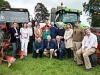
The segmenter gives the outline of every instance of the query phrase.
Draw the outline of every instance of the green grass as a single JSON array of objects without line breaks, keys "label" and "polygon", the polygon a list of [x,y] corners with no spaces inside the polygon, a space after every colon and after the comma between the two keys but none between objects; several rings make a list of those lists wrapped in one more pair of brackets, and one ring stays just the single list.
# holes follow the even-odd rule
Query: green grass
[{"label": "green grass", "polygon": [[61,61],[53,58],[54,59],[49,60],[51,59],[45,57],[41,58],[36,58],[38,59],[32,58],[32,54],[29,54],[28,56],[21,60],[18,58],[17,58],[16,62],[11,65],[12,66],[8,68],[7,65],[6,61],[5,63],[4,61],[2,65],[0,65],[0,75],[100,75],[100,65],[98,65],[90,70],[89,72],[84,71],[84,68],[86,67],[82,66],[77,66],[75,62],[74,63],[73,59],[69,59],[65,58]]}]

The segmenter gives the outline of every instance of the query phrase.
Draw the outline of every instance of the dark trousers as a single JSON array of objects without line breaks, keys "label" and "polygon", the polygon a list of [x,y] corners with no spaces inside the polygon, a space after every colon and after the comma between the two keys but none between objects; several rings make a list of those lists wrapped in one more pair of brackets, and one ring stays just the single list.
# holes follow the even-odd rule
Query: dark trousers
[{"label": "dark trousers", "polygon": [[72,50],[69,48],[65,49],[67,50],[67,57],[70,58],[72,57]]},{"label": "dark trousers", "polygon": [[33,57],[36,58],[38,57],[38,54],[40,54],[40,56],[39,57],[42,58],[43,50],[39,50],[39,53],[37,53],[36,54],[36,50],[35,52],[34,50]]},{"label": "dark trousers", "polygon": [[12,56],[15,57],[16,57],[17,52],[18,48],[19,40],[17,38],[17,41],[12,43],[12,48],[13,48],[12,52]]},{"label": "dark trousers", "polygon": [[58,49],[56,53],[57,53],[57,56],[59,60],[63,60],[62,59],[65,53],[65,50]]},{"label": "dark trousers", "polygon": [[31,35],[29,38],[28,49],[28,53],[32,53],[33,47],[33,37]]}]

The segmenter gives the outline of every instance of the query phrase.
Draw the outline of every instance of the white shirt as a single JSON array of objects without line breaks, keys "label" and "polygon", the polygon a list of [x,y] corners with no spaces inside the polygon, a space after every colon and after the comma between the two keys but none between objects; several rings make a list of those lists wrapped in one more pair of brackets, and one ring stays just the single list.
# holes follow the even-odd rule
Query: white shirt
[{"label": "white shirt", "polygon": [[33,32],[32,27],[30,28],[28,28],[29,36],[32,36],[33,34]]},{"label": "white shirt", "polygon": [[17,30],[14,26],[14,28],[17,34]]},{"label": "white shirt", "polygon": [[[15,30],[18,35],[18,32],[16,28],[14,27]],[[17,35],[16,38],[19,38]]]},{"label": "white shirt", "polygon": [[84,38],[82,42],[82,48],[83,50],[86,46],[86,49],[84,50],[88,50],[93,47],[96,48],[97,48],[97,44],[98,45],[96,34],[95,36],[93,33],[90,33],[90,36],[86,36],[88,35],[84,36]]},{"label": "white shirt", "polygon": [[59,42],[57,43],[58,45],[58,50],[59,48]]}]

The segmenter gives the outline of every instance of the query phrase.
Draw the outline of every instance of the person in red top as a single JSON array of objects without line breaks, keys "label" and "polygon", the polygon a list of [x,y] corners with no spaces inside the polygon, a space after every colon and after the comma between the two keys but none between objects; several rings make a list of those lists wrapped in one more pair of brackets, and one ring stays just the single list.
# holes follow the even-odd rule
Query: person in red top
[{"label": "person in red top", "polygon": [[49,30],[51,26],[50,26],[48,21],[45,21],[45,26],[44,26],[40,29],[42,29],[42,31],[46,29],[46,26],[48,26]]}]

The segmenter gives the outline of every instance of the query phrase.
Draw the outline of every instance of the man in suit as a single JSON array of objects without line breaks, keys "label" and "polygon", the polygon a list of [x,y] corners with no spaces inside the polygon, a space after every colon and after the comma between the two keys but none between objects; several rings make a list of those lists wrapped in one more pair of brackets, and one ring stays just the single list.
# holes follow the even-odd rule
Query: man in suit
[{"label": "man in suit", "polygon": [[91,34],[91,30],[89,28],[87,29],[86,30],[86,34],[82,42],[82,47],[76,52],[77,60],[77,65],[80,66],[84,63],[83,62],[81,58],[81,55],[83,55],[83,57],[85,65],[86,71],[90,70],[92,67],[89,59],[89,55],[93,54],[94,52],[95,54],[96,49],[98,44],[96,34],[95,36],[92,32]]},{"label": "man in suit", "polygon": [[8,62],[8,66],[9,68],[14,61],[15,63],[16,58],[15,58],[17,54],[18,47],[19,43],[19,39],[20,33],[18,29],[17,30],[18,25],[15,21],[10,29],[10,31],[11,37],[10,42],[12,45],[13,51],[12,49],[12,54],[11,61]]},{"label": "man in suit", "polygon": [[54,46],[55,44],[53,40],[51,40],[51,36],[49,36],[51,35],[47,36],[47,40],[45,41],[44,42],[44,56],[45,54],[48,58],[49,57],[49,55],[51,60],[52,56],[54,50]]},{"label": "man in suit", "polygon": [[60,36],[56,36],[55,48],[54,55],[58,57],[59,60],[62,60],[63,56],[65,53],[65,46],[63,41],[61,41]]},{"label": "man in suit", "polygon": [[10,28],[11,40],[10,41],[12,44],[13,49],[12,54],[13,57],[15,57],[17,52],[19,41],[20,32],[19,31],[17,28],[17,23],[14,22],[13,25],[14,26]]},{"label": "man in suit", "polygon": [[33,56],[35,58],[37,58],[38,54],[40,54],[40,59],[42,57],[43,51],[43,45],[44,47],[43,42],[40,37],[36,40],[38,41],[35,41],[34,45],[34,49],[33,53],[34,51]]}]

